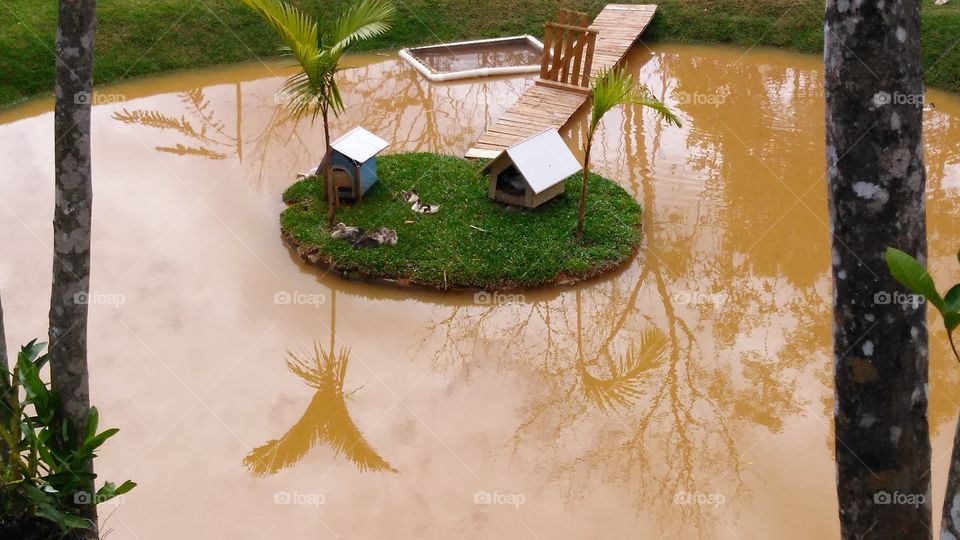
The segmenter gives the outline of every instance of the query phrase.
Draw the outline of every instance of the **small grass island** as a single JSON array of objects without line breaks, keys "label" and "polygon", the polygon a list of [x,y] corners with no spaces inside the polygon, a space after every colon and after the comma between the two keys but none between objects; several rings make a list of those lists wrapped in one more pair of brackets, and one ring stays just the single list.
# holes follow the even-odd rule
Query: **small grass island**
[{"label": "small grass island", "polygon": [[[574,236],[582,174],[566,179],[566,193],[532,211],[503,205],[487,198],[487,178],[481,172],[484,164],[450,156],[426,153],[384,155],[379,161],[379,180],[363,198],[362,203],[338,209],[336,221],[370,230],[385,227],[398,231],[398,244],[356,250],[350,242],[331,238],[322,179],[314,177],[303,179],[288,188],[282,197],[289,206],[280,218],[283,237],[304,261],[328,269],[346,278],[447,290],[481,290],[498,291],[564,284],[592,278],[622,266],[632,257],[642,238],[642,207],[617,183],[593,174],[589,178],[585,235],[581,240]],[[396,194],[412,188],[417,191],[424,202],[441,206],[436,214],[417,214]]]}]

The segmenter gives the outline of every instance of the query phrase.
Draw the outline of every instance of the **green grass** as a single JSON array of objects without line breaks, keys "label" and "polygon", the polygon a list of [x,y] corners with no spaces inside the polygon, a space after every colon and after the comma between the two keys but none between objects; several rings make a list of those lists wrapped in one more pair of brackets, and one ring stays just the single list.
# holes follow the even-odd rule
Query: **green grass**
[{"label": "green grass", "polygon": [[[98,3],[98,26],[95,71],[97,85],[140,75],[241,61],[277,55],[279,42],[268,28],[237,0],[104,0]],[[747,46],[759,45],[787,47],[806,52],[818,52],[822,45],[823,0],[616,0],[621,2],[661,4],[658,14],[646,37],[647,41],[718,42]],[[393,29],[383,37],[363,45],[367,49],[390,49],[417,44],[526,33],[541,36],[544,21],[553,18],[558,7],[567,7],[595,14],[608,2],[595,0],[397,0],[398,16]],[[56,21],[56,1],[2,0],[0,8],[0,106],[10,106],[28,97],[52,93],[54,73],[53,50]],[[923,32],[924,60],[929,85],[955,91],[960,89],[960,3],[956,0],[942,7],[933,7],[933,0],[924,0]],[[317,16],[336,12],[349,0],[293,0]]]},{"label": "green grass", "polygon": [[[281,228],[297,242],[301,253],[319,253],[322,263],[335,262],[339,271],[358,271],[371,277],[408,280],[413,284],[437,288],[475,288],[495,290],[546,285],[564,278],[587,278],[617,267],[630,258],[641,239],[641,208],[627,192],[611,181],[592,174],[589,182],[585,239],[577,240],[574,234],[581,181],[579,173],[566,182],[567,193],[531,211],[505,206],[487,199],[487,181],[480,171],[483,164],[448,156],[422,153],[389,155],[378,158],[379,181],[365,196],[361,204],[338,210],[337,221],[369,229],[388,227],[398,231],[399,245],[354,250],[349,242],[330,238],[320,179],[305,179],[288,188],[283,199],[291,206],[281,214]],[[438,214],[429,215],[416,214],[394,194],[414,187],[425,202],[442,205]]]}]

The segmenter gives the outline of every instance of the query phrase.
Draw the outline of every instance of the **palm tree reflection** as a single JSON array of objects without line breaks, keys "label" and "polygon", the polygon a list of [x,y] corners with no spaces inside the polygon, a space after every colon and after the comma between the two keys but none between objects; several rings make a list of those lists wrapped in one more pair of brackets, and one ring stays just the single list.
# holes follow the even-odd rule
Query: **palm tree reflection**
[{"label": "palm tree reflection", "polygon": [[[653,328],[642,331],[638,346],[630,344],[626,352],[618,358],[608,356],[605,363],[606,377],[593,376],[583,352],[581,293],[579,289],[576,294],[577,308],[577,368],[584,398],[605,413],[610,413],[620,409],[630,409],[635,401],[643,395],[643,388],[653,369],[662,363],[666,344],[666,338],[660,329]],[[591,364],[600,363],[596,359]]]},{"label": "palm tree reflection", "polygon": [[[179,142],[172,146],[159,145],[155,147],[156,151],[184,156],[190,155],[215,160],[225,160],[228,156],[223,150],[231,149],[242,160],[242,140],[240,136],[240,106],[238,100],[237,133],[233,135],[227,133],[225,123],[216,117],[202,88],[195,88],[177,94],[181,102],[186,106],[187,113],[179,118],[154,110],[129,110],[125,108],[113,113],[112,118],[123,123],[139,125],[156,129],[176,131],[188,139],[187,144]],[[238,81],[237,86],[237,100],[241,95]],[[199,127],[195,127],[193,122],[197,122]]]},{"label": "palm tree reflection", "polygon": [[344,382],[349,363],[349,350],[342,348],[336,355],[315,343],[313,351],[305,351],[300,354],[290,353],[286,362],[288,369],[317,391],[303,415],[280,439],[272,440],[250,452],[243,461],[252,474],[263,477],[276,473],[297,463],[317,444],[332,448],[337,455],[343,455],[361,471],[397,472],[369,443],[350,416],[346,403],[350,393],[344,393]]}]

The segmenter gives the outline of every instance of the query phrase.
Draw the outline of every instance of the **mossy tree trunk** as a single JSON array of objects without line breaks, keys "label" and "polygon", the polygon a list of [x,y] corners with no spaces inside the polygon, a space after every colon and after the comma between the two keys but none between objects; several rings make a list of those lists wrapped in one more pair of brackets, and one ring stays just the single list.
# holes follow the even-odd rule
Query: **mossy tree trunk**
[{"label": "mossy tree trunk", "polygon": [[[96,0],[60,0],[58,10],[58,25],[56,45],[56,97],[54,123],[55,147],[55,197],[52,294],[49,318],[49,352],[52,388],[59,395],[65,416],[71,423],[68,445],[73,448],[81,442],[90,404],[87,358],[87,336],[92,200],[91,159],[91,115],[93,52],[96,23]],[[80,515],[97,524],[96,504],[86,504],[77,508]],[[77,537],[97,538],[96,528]],[[95,492],[92,479],[84,489],[91,495]],[[86,469],[92,473],[94,465],[86,463]]]},{"label": "mossy tree trunk", "polygon": [[[8,374],[10,369],[7,353],[2,302],[0,299],[0,370],[3,370],[2,376],[9,380]],[[10,416],[9,409],[1,404],[6,403],[6,392],[0,398],[0,425],[7,425]],[[8,461],[8,455],[9,449],[4,439],[0,437],[0,465],[5,465]]]},{"label": "mossy tree trunk", "polygon": [[920,59],[920,0],[857,1],[827,0],[825,22],[825,74],[829,207],[832,230],[832,270],[834,286],[834,354],[837,487],[842,538],[931,538],[930,448],[927,418],[928,349],[925,306],[896,300],[905,291],[892,279],[884,260],[884,249],[891,245],[926,260],[924,189],[926,180],[923,160],[921,100],[924,92]]},{"label": "mossy tree trunk", "polygon": [[960,418],[957,425],[954,437],[954,445],[950,465],[947,485],[942,512],[941,533],[940,540],[955,540],[960,539]]},{"label": "mossy tree trunk", "polygon": [[2,299],[0,299],[0,368],[8,372],[10,368],[7,352],[4,323],[4,316],[2,304]]}]

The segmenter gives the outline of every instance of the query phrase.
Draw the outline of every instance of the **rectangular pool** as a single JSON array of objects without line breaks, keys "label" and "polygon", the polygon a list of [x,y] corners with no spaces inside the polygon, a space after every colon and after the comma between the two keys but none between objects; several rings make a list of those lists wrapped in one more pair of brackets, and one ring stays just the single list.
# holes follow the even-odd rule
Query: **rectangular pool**
[{"label": "rectangular pool", "polygon": [[532,73],[539,72],[543,48],[543,44],[531,35],[461,42],[404,49],[400,51],[400,56],[431,81],[444,81],[487,76]]}]

